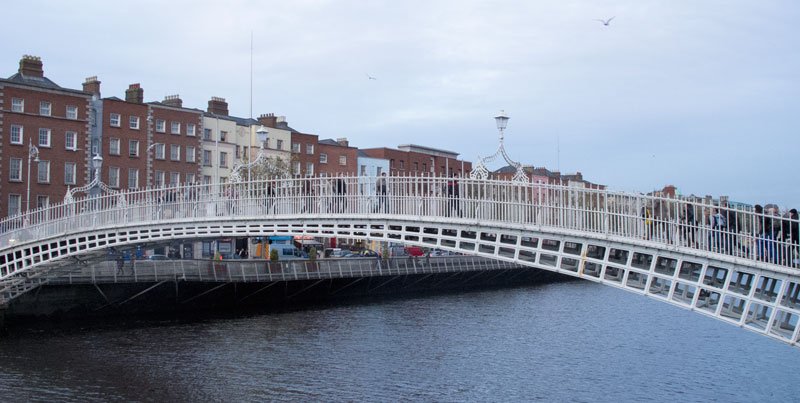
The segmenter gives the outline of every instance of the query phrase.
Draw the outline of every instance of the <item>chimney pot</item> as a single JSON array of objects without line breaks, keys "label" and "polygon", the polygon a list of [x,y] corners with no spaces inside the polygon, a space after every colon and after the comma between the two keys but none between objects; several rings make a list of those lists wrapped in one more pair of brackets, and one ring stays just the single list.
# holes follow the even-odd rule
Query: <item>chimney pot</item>
[{"label": "chimney pot", "polygon": [[166,95],[162,103],[164,103],[163,104],[175,107],[182,107],[182,100],[177,93],[173,95]]},{"label": "chimney pot", "polygon": [[129,88],[126,91],[126,102],[142,104],[143,102],[143,90],[139,83],[129,84]]},{"label": "chimney pot", "polygon": [[211,100],[208,103],[208,107],[207,112],[217,115],[228,116],[229,112],[228,109],[228,105],[225,99],[220,97],[212,96]]},{"label": "chimney pot", "polygon": [[101,82],[98,80],[97,76],[92,76],[86,78],[83,84],[83,91],[99,96],[100,94],[100,86]]},{"label": "chimney pot", "polygon": [[19,73],[26,77],[32,77],[43,78],[43,65],[40,57],[36,56],[28,55],[24,55],[20,61]]}]

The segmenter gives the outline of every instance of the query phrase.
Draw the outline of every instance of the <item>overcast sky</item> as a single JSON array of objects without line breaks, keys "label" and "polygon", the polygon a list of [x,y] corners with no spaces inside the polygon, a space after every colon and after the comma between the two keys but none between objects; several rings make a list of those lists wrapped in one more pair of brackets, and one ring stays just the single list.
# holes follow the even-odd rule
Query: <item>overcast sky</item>
[{"label": "overcast sky", "polygon": [[[727,195],[740,202],[800,207],[800,183],[798,176],[800,141],[800,1],[633,0],[427,1],[32,1],[3,3],[5,40],[0,41],[4,77],[15,73],[22,54],[42,56],[46,76],[64,87],[79,88],[85,77],[97,75],[102,82],[102,95],[123,97],[129,83],[141,83],[148,101],[179,93],[185,106],[205,109],[211,96],[226,97],[232,115],[250,117],[251,32],[253,39],[253,116],[270,112],[285,116],[293,128],[325,138],[347,137],[352,145],[362,148],[416,144],[451,150],[472,161],[495,151],[499,140],[493,118],[502,108],[510,117],[505,142],[512,159],[569,173],[581,171],[586,179],[619,190],[647,192],[673,183],[682,194]],[[594,20],[615,17],[608,26]]]}]

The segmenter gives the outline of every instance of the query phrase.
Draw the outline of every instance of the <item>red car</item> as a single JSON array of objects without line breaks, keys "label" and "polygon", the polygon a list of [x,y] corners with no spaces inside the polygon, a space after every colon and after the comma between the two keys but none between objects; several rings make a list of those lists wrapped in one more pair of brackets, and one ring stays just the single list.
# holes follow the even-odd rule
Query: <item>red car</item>
[{"label": "red car", "polygon": [[419,257],[424,256],[424,252],[422,248],[415,246],[405,247],[406,254],[410,256]]}]

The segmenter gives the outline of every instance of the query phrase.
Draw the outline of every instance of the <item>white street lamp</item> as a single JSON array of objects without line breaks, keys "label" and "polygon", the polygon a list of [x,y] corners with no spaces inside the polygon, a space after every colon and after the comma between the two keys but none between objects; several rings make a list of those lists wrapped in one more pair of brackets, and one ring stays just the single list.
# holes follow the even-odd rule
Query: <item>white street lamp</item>
[{"label": "white street lamp", "polygon": [[31,140],[29,139],[28,159],[27,164],[27,183],[26,206],[26,214],[29,210],[30,200],[30,182],[31,162],[32,158],[37,164],[39,161],[39,151],[37,147],[33,145]]},{"label": "white street lamp", "polygon": [[499,114],[494,118],[499,132],[499,146],[496,152],[491,156],[483,158],[478,157],[478,163],[475,165],[470,173],[470,177],[474,179],[487,179],[489,172],[487,166],[499,157],[503,158],[507,164],[515,168],[515,173],[512,179],[513,182],[524,183],[528,183],[528,178],[524,171],[522,164],[511,160],[504,148],[504,130],[506,129],[509,118],[502,109]]},{"label": "white street lamp", "polygon": [[234,183],[242,181],[240,171],[246,167],[248,171],[248,181],[251,181],[251,168],[260,164],[267,158],[266,155],[264,145],[268,137],[268,131],[262,124],[256,132],[260,145],[259,151],[255,159],[247,163],[237,163],[233,168],[229,180]]}]

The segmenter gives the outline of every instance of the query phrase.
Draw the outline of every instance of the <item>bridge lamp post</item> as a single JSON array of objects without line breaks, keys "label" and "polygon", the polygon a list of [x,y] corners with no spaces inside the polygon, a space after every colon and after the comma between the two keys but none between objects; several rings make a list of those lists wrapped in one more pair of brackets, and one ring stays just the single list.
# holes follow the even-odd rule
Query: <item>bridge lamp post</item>
[{"label": "bridge lamp post", "polygon": [[96,184],[100,182],[101,174],[101,170],[103,162],[103,158],[98,154],[97,154],[92,158],[91,165],[94,172],[94,178],[91,182],[89,191],[96,196],[99,192],[99,190],[95,190],[96,188]]},{"label": "bridge lamp post", "polygon": [[27,166],[27,181],[26,204],[26,214],[29,210],[30,202],[30,173],[32,169],[31,164],[32,160],[37,163],[40,161],[39,156],[39,151],[37,147],[32,144],[32,140],[29,139],[29,144]]},{"label": "bridge lamp post", "polygon": [[264,152],[265,150],[264,145],[267,141],[268,133],[267,129],[262,125],[256,130],[256,132],[259,143],[260,149],[259,147],[259,152],[255,160],[248,164],[248,182],[252,181],[251,180],[251,170],[252,166],[256,164],[256,162],[261,160],[264,156]]}]

